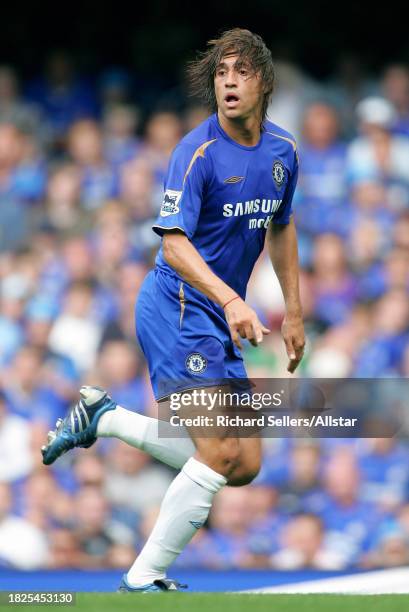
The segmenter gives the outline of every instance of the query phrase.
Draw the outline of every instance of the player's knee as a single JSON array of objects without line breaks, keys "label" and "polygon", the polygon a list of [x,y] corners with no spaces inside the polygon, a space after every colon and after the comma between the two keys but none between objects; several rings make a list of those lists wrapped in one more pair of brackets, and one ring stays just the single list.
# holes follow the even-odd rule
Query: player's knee
[{"label": "player's knee", "polygon": [[237,487],[240,486],[244,486],[250,484],[258,475],[259,471],[246,470],[236,474],[234,473],[228,480],[228,485]]},{"label": "player's knee", "polygon": [[238,440],[228,438],[221,441],[219,446],[218,453],[218,463],[219,472],[227,477],[236,470],[239,464],[240,458],[240,449]]},{"label": "player's knee", "polygon": [[254,458],[248,459],[245,461],[239,461],[237,468],[232,472],[228,480],[228,486],[243,486],[249,484],[256,478],[259,473],[261,465],[259,458]]}]

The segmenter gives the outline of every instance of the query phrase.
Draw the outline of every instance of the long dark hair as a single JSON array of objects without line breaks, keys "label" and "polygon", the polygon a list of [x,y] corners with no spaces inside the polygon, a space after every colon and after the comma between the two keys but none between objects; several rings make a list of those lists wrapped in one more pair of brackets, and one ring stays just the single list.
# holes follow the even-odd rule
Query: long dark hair
[{"label": "long dark hair", "polygon": [[235,54],[239,56],[238,63],[248,64],[254,73],[259,73],[263,84],[264,94],[262,109],[262,121],[266,118],[267,109],[273,90],[275,76],[271,53],[260,36],[245,29],[235,28],[222,33],[219,38],[210,40],[207,44],[208,48],[205,52],[199,53],[197,58],[189,63],[187,67],[187,75],[192,95],[204,100],[214,113],[217,109],[217,104],[214,87],[214,78],[217,67],[224,56]]}]

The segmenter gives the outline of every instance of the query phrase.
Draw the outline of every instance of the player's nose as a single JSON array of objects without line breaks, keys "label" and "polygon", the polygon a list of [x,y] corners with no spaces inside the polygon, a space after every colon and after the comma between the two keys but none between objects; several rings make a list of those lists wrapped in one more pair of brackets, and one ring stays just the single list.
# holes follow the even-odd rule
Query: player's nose
[{"label": "player's nose", "polygon": [[237,86],[237,75],[235,71],[234,70],[230,70],[229,72],[228,70],[227,76],[225,81],[225,85],[228,89],[229,88]]}]

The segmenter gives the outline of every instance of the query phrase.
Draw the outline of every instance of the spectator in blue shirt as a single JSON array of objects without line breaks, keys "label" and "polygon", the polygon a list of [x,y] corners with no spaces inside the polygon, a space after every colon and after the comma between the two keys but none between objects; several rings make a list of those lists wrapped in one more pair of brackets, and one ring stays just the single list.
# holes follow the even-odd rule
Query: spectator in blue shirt
[{"label": "spectator in blue shirt", "polygon": [[389,291],[382,296],[375,306],[373,316],[372,334],[356,356],[354,374],[359,377],[376,377],[396,375],[408,340],[409,318],[409,300],[406,289],[397,288]]},{"label": "spectator in blue shirt", "polygon": [[357,282],[349,268],[344,245],[341,239],[333,234],[323,234],[316,239],[313,252],[314,288],[315,301],[314,312],[316,318],[327,326],[341,323],[347,319],[357,298]]},{"label": "spectator in blue shirt", "polygon": [[360,440],[358,463],[363,478],[362,487],[362,497],[381,509],[391,511],[396,509],[405,501],[409,485],[409,450],[406,444],[394,438],[366,438]]},{"label": "spectator in blue shirt", "polygon": [[95,118],[97,114],[97,106],[93,90],[87,82],[76,75],[72,59],[65,51],[54,51],[48,58],[44,75],[31,83],[27,89],[27,99],[38,106],[44,115],[46,127],[50,134],[51,140],[58,150],[63,144],[65,134],[74,121],[84,118]]},{"label": "spectator in blue shirt", "polygon": [[65,399],[43,381],[42,376],[42,369],[41,352],[37,348],[27,345],[20,349],[7,369],[3,384],[6,399],[11,412],[30,421],[40,421],[50,426],[54,424],[59,415],[67,409],[68,405]]},{"label": "spectator in blue shirt", "polygon": [[136,136],[139,120],[139,113],[137,108],[129,105],[118,104],[108,109],[105,115],[103,124],[104,132],[104,143],[105,157],[112,166],[119,167],[136,156],[141,148],[141,144],[140,139]]},{"label": "spectator in blue shirt", "polygon": [[299,188],[302,193],[303,199],[307,205],[314,203],[322,209],[342,205],[345,197],[346,146],[339,136],[340,129],[338,116],[334,108],[322,102],[309,106],[305,112],[303,126],[303,136],[300,146],[300,158],[302,162],[300,169]]},{"label": "spectator in blue shirt", "polygon": [[0,207],[1,201],[5,198],[15,200],[22,203],[30,203],[37,202],[44,193],[46,184],[46,176],[44,164],[35,154],[32,149],[29,142],[30,136],[23,134],[14,124],[2,124],[0,127]]},{"label": "spectator in blue shirt", "polygon": [[83,120],[75,122],[70,129],[68,136],[68,149],[71,157],[79,169],[81,176],[81,199],[83,204],[86,209],[90,210],[98,208],[108,199],[114,196],[117,190],[115,172],[104,157],[102,133],[98,124],[92,120]]},{"label": "spectator in blue shirt", "polygon": [[382,80],[382,86],[385,96],[394,106],[397,113],[396,121],[393,126],[395,133],[409,137],[409,70],[407,66],[403,64],[394,64],[387,67]]},{"label": "spectator in blue shirt", "polygon": [[145,380],[140,376],[141,368],[140,360],[135,346],[129,342],[118,339],[105,342],[100,353],[98,363],[97,369],[101,377],[103,386],[108,389],[110,394],[116,397],[119,405],[126,406],[130,409],[142,414],[146,412],[147,406],[147,401],[149,396]]}]

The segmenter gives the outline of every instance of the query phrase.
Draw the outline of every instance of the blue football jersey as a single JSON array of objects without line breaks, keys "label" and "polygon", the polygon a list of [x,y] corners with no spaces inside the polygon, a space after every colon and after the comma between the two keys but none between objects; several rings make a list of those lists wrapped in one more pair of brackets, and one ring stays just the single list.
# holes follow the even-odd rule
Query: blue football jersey
[{"label": "blue football jersey", "polygon": [[[291,204],[297,180],[298,162],[295,142],[290,134],[269,121],[264,121],[259,142],[254,146],[244,146],[231,139],[221,127],[215,113],[183,138],[172,154],[166,179],[163,204],[153,228],[161,237],[166,230],[178,228],[183,231],[215,274],[231,287],[244,299],[248,281],[254,266],[264,246],[266,231],[269,223],[288,224],[291,213]],[[179,276],[166,262],[161,247],[156,258],[156,267],[171,275]]]}]

